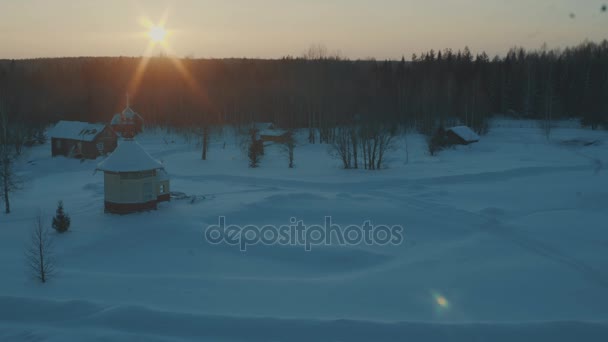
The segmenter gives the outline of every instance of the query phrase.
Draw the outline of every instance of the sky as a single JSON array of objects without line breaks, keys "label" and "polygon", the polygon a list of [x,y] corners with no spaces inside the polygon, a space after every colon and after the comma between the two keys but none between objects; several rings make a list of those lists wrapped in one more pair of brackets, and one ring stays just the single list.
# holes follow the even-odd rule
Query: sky
[{"label": "sky", "polygon": [[[586,39],[596,41],[608,39],[608,13],[600,10],[608,0],[319,0],[147,0],[83,0],[79,1],[57,0],[0,0],[0,58],[18,59],[25,58],[75,56],[137,56],[162,53],[183,57],[206,58],[217,57],[279,58],[285,56],[300,56],[312,45],[320,44],[348,58],[409,59],[412,53],[449,48],[456,50],[468,46],[474,52],[486,51],[490,55],[504,55],[510,47],[540,48],[545,42],[550,49],[574,45]],[[157,24],[166,12],[166,47],[159,45],[150,50],[146,49],[150,40],[141,24],[143,17]]]}]

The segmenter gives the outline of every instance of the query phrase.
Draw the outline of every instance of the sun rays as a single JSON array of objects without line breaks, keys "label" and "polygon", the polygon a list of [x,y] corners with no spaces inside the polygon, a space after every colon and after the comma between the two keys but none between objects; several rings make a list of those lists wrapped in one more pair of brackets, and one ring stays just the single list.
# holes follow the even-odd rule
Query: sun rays
[{"label": "sun rays", "polygon": [[166,27],[168,16],[168,10],[165,10],[162,15],[159,21],[155,23],[148,16],[143,16],[139,18],[139,22],[140,26],[146,30],[144,34],[149,40],[151,45],[160,45],[163,50],[165,50],[169,48],[168,40],[173,32]]},{"label": "sun rays", "polygon": [[140,26],[145,30],[142,35],[148,39],[148,43],[143,53],[142,58],[135,71],[128,86],[128,91],[131,96],[136,96],[150,61],[153,52],[156,48],[160,48],[161,54],[165,56],[169,59],[188,87],[196,96],[199,101],[207,102],[207,93],[200,86],[187,67],[182,60],[177,57],[169,42],[175,31],[167,28],[168,10],[166,10],[161,17],[159,21],[155,23],[148,17],[144,16],[139,19]]},{"label": "sun rays", "polygon": [[168,9],[163,14],[158,22],[154,23],[151,19],[146,16],[139,17],[139,24],[145,31],[140,35],[148,39],[148,45],[143,54],[144,57],[149,57],[155,47],[159,46],[162,52],[168,53],[172,53],[172,50],[169,44],[169,39],[174,32],[166,27],[168,16]]}]

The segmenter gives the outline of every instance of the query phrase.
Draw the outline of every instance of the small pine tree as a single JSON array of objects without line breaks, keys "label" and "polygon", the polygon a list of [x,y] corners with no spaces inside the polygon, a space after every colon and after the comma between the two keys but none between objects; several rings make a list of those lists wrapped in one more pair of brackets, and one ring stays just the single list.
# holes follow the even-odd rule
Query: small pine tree
[{"label": "small pine tree", "polygon": [[257,139],[257,130],[252,129],[250,132],[251,140],[248,148],[249,166],[251,168],[258,168],[261,157],[264,153],[264,147],[262,139]]},{"label": "small pine tree", "polygon": [[259,165],[261,157],[263,154],[263,142],[260,140],[256,140],[252,142],[251,141],[249,148],[248,154],[249,160],[249,167],[252,168],[257,168]]},{"label": "small pine tree", "polygon": [[37,143],[41,145],[45,143],[46,143],[47,139],[43,128],[39,128],[41,129],[37,129],[34,135],[34,139]]},{"label": "small pine tree", "polygon": [[70,218],[68,214],[64,212],[63,203],[62,201],[59,201],[55,216],[53,218],[52,226],[57,232],[62,233],[66,232],[69,228],[71,222]]}]

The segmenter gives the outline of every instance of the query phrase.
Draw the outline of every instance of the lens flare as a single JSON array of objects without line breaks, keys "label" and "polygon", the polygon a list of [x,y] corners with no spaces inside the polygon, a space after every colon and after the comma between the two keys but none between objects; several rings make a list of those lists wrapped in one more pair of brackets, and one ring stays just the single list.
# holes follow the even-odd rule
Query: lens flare
[{"label": "lens flare", "polygon": [[442,307],[448,307],[448,302],[446,298],[442,296],[438,296],[436,299],[437,304],[441,306]]},{"label": "lens flare", "polygon": [[149,37],[153,42],[158,43],[164,42],[167,35],[167,31],[161,26],[154,26],[149,29],[148,34]]},{"label": "lens flare", "polygon": [[450,304],[447,298],[439,293],[432,293],[433,299],[433,300],[439,309],[448,309],[450,305]]}]

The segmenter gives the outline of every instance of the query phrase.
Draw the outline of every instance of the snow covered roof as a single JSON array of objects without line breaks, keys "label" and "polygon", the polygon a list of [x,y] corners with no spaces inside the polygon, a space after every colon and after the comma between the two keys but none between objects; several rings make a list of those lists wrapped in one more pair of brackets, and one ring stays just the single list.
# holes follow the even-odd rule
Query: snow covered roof
[{"label": "snow covered roof", "polygon": [[262,137],[262,135],[267,136],[281,136],[288,132],[287,131],[282,129],[264,129],[259,131],[259,133]]},{"label": "snow covered roof", "polygon": [[129,107],[126,107],[123,111],[122,113],[118,113],[114,115],[111,121],[111,125],[126,124],[133,124],[137,120],[142,120],[143,122],[143,118],[136,112]]},{"label": "snow covered roof", "polygon": [[116,125],[121,123],[122,122],[122,118],[121,113],[118,113],[113,116],[111,121],[111,125]]},{"label": "snow covered roof", "polygon": [[96,136],[104,130],[106,126],[103,124],[94,124],[85,122],[73,121],[59,121],[50,131],[50,136],[54,138],[66,139],[70,139],[90,142],[94,140]]},{"label": "snow covered roof", "polygon": [[97,170],[113,172],[132,172],[158,169],[162,169],[163,165],[158,161],[154,159],[133,139],[126,139],[121,141],[116,149],[105,160],[98,164]]},{"label": "snow covered roof", "polygon": [[480,140],[480,138],[478,134],[477,134],[467,126],[456,126],[448,129],[448,131],[451,131],[458,136],[467,142],[475,142]]}]

